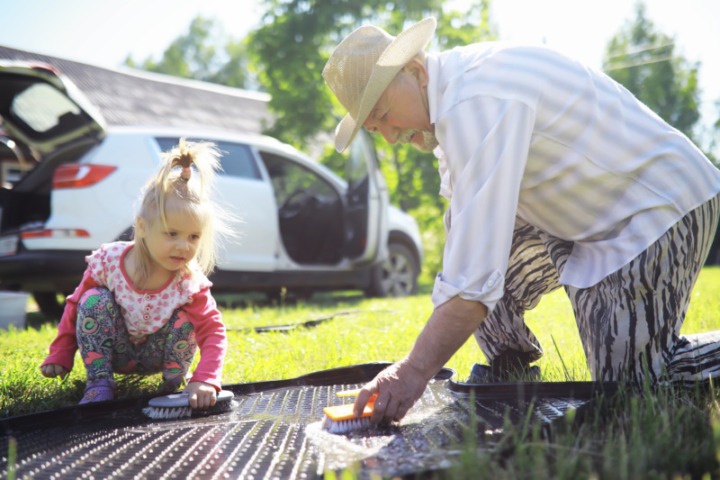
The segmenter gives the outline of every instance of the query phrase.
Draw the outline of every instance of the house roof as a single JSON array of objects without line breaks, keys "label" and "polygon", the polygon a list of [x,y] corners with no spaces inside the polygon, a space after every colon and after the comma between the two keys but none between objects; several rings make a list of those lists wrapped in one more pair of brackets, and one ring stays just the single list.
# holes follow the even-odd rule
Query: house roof
[{"label": "house roof", "polygon": [[0,46],[0,59],[42,62],[51,65],[63,75],[71,80],[100,111],[108,125],[151,125],[184,127],[189,126],[200,126],[204,128],[256,133],[261,133],[266,122],[270,122],[272,118],[266,107],[270,95],[208,83],[130,69],[110,69],[27,51]]}]

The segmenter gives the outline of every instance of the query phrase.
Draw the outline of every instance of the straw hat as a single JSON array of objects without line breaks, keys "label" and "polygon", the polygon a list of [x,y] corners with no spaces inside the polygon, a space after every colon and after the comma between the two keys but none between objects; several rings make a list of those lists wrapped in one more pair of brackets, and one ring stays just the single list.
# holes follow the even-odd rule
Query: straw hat
[{"label": "straw hat", "polygon": [[436,26],[435,18],[429,17],[413,25],[395,37],[375,26],[367,25],[360,27],[347,36],[335,49],[322,72],[323,77],[332,91],[348,112],[336,128],[335,146],[338,152],[342,152],[348,146],[364,123],[380,97],[402,67],[426,46],[433,36]]}]

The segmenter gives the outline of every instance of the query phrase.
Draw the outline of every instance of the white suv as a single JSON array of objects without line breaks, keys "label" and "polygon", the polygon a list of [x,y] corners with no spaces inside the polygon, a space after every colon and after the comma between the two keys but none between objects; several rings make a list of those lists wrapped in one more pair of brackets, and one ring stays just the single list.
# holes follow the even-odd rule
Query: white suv
[{"label": "white suv", "polygon": [[281,290],[307,296],[318,290],[360,289],[373,296],[400,296],[414,293],[423,255],[418,227],[414,219],[388,203],[386,187],[368,138],[360,134],[347,157],[349,177],[347,181],[292,147],[269,137],[194,129],[164,129],[152,127],[107,127],[68,80],[48,67],[0,63],[0,114],[5,135],[0,134],[0,161],[12,151],[1,144],[19,146],[37,165],[11,187],[0,189],[0,282],[5,289],[31,291],[44,314],[56,317],[60,310],[57,294],[68,294],[77,286],[85,267],[84,257],[100,244],[130,237],[135,203],[142,186],[158,168],[161,153],[177,144],[179,138],[213,141],[221,149],[223,172],[216,185],[216,197],[241,220],[238,237],[221,250],[217,268],[211,277],[216,292],[260,291],[276,296]]}]

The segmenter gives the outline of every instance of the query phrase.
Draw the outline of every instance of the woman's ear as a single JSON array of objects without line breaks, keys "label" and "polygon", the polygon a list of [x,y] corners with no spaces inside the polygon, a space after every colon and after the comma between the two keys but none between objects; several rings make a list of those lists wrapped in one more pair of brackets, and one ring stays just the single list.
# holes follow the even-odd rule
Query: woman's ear
[{"label": "woman's ear", "polygon": [[417,80],[420,87],[426,87],[428,83],[429,79],[427,70],[425,64],[416,58],[414,58],[406,64],[404,68],[412,74]]}]

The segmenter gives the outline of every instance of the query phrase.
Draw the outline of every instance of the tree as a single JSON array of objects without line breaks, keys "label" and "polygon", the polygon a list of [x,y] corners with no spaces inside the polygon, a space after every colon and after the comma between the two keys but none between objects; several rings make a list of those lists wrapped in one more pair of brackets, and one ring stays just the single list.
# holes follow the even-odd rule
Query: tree
[{"label": "tree", "polygon": [[[388,2],[377,0],[358,2],[347,0],[264,0],[267,13],[263,16],[263,26],[250,35],[251,54],[259,72],[260,81],[271,96],[269,108],[278,115],[275,123],[266,133],[301,147],[305,146],[308,140],[320,132],[333,130],[339,111],[321,76],[321,72],[329,55],[329,50],[354,27],[369,19],[392,16],[392,7],[398,2]],[[416,0],[411,7],[413,13],[425,11],[439,0]]]},{"label": "tree", "polygon": [[[174,76],[204,81],[240,88],[247,88],[253,81],[248,66],[249,60],[245,41],[225,40],[217,23],[213,20],[198,16],[192,21],[186,34],[181,35],[172,42],[164,52],[160,61],[156,62],[149,57],[138,65],[130,55],[124,63],[131,67]],[[225,41],[224,48],[217,47]]]},{"label": "tree", "polygon": [[[434,15],[439,19],[438,44],[458,44],[462,38],[480,39],[487,29],[487,6],[485,2],[472,6],[470,12],[442,14],[442,0],[368,0],[361,2],[346,0],[264,0],[266,12],[261,27],[251,34],[248,44],[262,84],[271,96],[269,108],[277,114],[277,121],[266,133],[302,147],[319,132],[332,131],[343,112],[321,79],[321,72],[333,47],[352,30],[364,23],[372,23],[396,32],[425,16]],[[485,15],[477,13],[480,9],[482,5]]]},{"label": "tree", "polygon": [[[265,133],[304,149],[321,132],[332,132],[345,111],[323,82],[321,72],[333,48],[349,33],[362,24],[371,23],[397,33],[410,24],[430,15],[437,17],[438,27],[431,48],[445,49],[458,45],[496,38],[495,28],[489,22],[489,1],[477,0],[464,12],[443,11],[443,0],[366,0],[362,2],[351,0],[264,0],[266,12],[262,26],[250,35],[248,46],[261,83],[271,96],[269,107],[275,113],[276,121]],[[391,200],[416,217],[423,233],[426,252],[426,271],[432,276],[441,266],[443,235],[442,212],[444,201],[438,194],[440,183],[433,155],[423,154],[405,145],[390,145],[378,138],[375,142],[381,161],[381,167],[390,188]],[[322,161],[337,169],[343,165],[343,159],[329,143]]]},{"label": "tree", "polygon": [[603,64],[603,70],[624,86],[667,122],[694,140],[693,130],[700,117],[699,108],[699,96],[697,80],[699,67],[698,63],[691,64],[683,57],[675,53],[675,39],[657,31],[654,25],[646,16],[644,3],[637,3],[636,8],[636,18],[611,39],[608,45]]},{"label": "tree", "polygon": [[247,49],[247,44],[245,40],[236,41],[230,39],[225,45],[225,52],[227,55],[227,59],[219,69],[211,74],[208,81],[232,87],[248,89],[252,87],[259,88],[253,81],[249,65],[249,57]]}]

